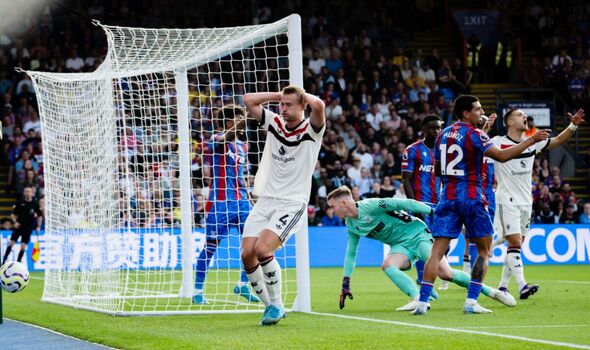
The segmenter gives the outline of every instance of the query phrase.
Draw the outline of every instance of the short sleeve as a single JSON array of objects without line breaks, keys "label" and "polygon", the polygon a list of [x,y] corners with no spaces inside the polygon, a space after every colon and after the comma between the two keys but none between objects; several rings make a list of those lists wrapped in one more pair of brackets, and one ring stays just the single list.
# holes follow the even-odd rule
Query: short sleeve
[{"label": "short sleeve", "polygon": [[402,171],[407,172],[412,172],[414,171],[415,149],[414,147],[407,147],[404,151],[402,158]]},{"label": "short sleeve", "polygon": [[534,145],[536,152],[537,153],[541,153],[545,151],[549,145],[550,143],[550,139],[545,139],[547,140],[543,140],[536,143]]},{"label": "short sleeve", "polygon": [[263,129],[268,130],[268,128],[272,121],[276,116],[274,113],[269,110],[265,108],[262,108],[262,114],[261,119],[259,123],[259,127]]},{"label": "short sleeve", "polygon": [[475,129],[471,134],[471,140],[474,147],[475,148],[481,151],[482,154],[486,152],[495,145],[494,144],[493,142],[486,133],[478,129]]}]

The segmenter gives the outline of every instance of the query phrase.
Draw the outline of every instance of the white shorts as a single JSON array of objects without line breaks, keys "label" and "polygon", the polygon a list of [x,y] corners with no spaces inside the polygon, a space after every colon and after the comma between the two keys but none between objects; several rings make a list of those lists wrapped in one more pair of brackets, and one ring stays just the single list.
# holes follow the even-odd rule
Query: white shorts
[{"label": "white shorts", "polygon": [[511,235],[520,234],[524,236],[528,233],[531,221],[532,209],[530,205],[509,205],[497,204],[497,209],[495,214],[494,227],[497,232],[503,237]]},{"label": "white shorts", "polygon": [[275,233],[284,244],[292,235],[300,230],[306,221],[304,215],[307,215],[307,205],[303,203],[295,201],[266,197],[260,197],[255,204],[246,221],[244,226],[243,237],[258,237],[263,229],[267,229]]}]

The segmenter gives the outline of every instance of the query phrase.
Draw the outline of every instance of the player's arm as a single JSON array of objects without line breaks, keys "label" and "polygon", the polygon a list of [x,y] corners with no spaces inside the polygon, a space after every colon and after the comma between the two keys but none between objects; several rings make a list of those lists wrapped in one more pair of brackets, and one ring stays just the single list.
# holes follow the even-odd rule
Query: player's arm
[{"label": "player's arm", "polygon": [[403,185],[404,191],[407,197],[414,200],[415,196],[413,189],[412,184],[414,176],[414,155],[412,151],[413,148],[405,148],[402,158],[402,175]]},{"label": "player's arm", "polygon": [[350,279],[355,267],[359,241],[361,237],[355,234],[349,233],[348,236],[347,248],[344,263],[344,274],[341,291],[339,303],[340,309],[343,309],[345,305],[345,301],[347,297],[353,300],[353,295],[350,286]]},{"label": "player's arm", "polygon": [[493,112],[492,116],[491,114],[482,128],[482,132],[483,131],[487,134],[491,128],[494,124],[497,118],[497,114]]},{"label": "player's arm", "polygon": [[319,98],[309,93],[305,93],[304,98],[304,102],[310,106],[311,110],[310,118],[310,122],[312,126],[316,132],[320,130],[324,126],[325,120],[325,103]]},{"label": "player's arm", "polygon": [[401,210],[408,211],[415,213],[426,214],[431,214],[433,210],[431,207],[421,202],[411,199],[387,198],[383,199],[375,200],[372,202],[378,202],[373,207],[369,209],[369,212],[375,214],[379,214],[392,211],[397,211]]},{"label": "player's arm", "polygon": [[259,122],[262,120],[263,110],[262,104],[270,102],[279,102],[282,95],[282,92],[262,92],[258,93],[249,93],[244,96],[244,102],[249,113],[253,118]]},{"label": "player's arm", "polygon": [[408,199],[412,199],[416,198],[414,193],[413,188],[411,185],[414,176],[413,172],[405,171],[403,171],[402,174],[403,183],[404,191]]},{"label": "player's arm", "polygon": [[525,150],[533,145],[537,142],[548,139],[549,137],[550,129],[546,129],[542,130],[539,130],[532,136],[526,139],[518,144],[511,147],[505,149],[501,149],[494,145],[485,151],[485,155],[497,161],[501,162],[505,162],[514,158],[519,155]]},{"label": "player's arm", "polygon": [[577,129],[584,121],[584,109],[579,109],[573,117],[569,112],[568,116],[570,120],[570,125],[561,132],[557,137],[551,138],[546,150],[550,150],[566,143],[574,134]]},{"label": "player's arm", "polygon": [[37,215],[37,225],[36,230],[39,231],[40,231],[41,226],[43,222],[43,214],[39,206],[38,205],[36,209]]},{"label": "player's arm", "polygon": [[242,132],[245,128],[247,118],[243,117],[238,119],[237,119],[235,123],[232,127],[225,131],[225,133],[216,137],[215,140],[218,142],[231,142],[236,139],[238,132]]}]

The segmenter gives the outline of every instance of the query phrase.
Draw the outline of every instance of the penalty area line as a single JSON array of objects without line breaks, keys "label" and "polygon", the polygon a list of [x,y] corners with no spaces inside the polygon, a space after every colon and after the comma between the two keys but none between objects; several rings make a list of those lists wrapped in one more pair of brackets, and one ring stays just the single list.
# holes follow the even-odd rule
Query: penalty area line
[{"label": "penalty area line", "polygon": [[572,348],[581,349],[590,349],[589,345],[578,344],[538,339],[524,337],[511,335],[494,333],[482,331],[444,327],[436,326],[389,320],[377,319],[355,316],[342,315],[329,313],[310,312],[310,314],[314,315],[347,319],[370,322],[389,324],[433,330],[450,332],[471,334],[523,341],[526,342],[535,343]]}]

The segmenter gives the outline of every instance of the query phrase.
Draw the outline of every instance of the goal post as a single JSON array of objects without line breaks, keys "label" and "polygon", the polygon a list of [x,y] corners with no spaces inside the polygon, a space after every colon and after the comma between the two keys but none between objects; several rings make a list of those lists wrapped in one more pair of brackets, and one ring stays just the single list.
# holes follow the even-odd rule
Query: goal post
[{"label": "goal post", "polygon": [[[206,238],[213,224],[204,217],[212,204],[230,208],[234,200],[229,195],[230,183],[247,190],[255,174],[264,144],[265,133],[254,127],[248,128],[240,140],[220,148],[213,144],[211,136],[224,131],[225,121],[217,112],[229,104],[243,105],[243,94],[250,92],[277,91],[289,84],[303,85],[301,21],[297,14],[270,24],[225,28],[183,29],[157,29],[108,26],[95,22],[107,33],[108,53],[98,69],[90,73],[53,73],[29,71],[37,94],[43,134],[46,211],[46,233],[41,242],[44,246],[42,259],[45,270],[44,301],[111,314],[133,315],[239,312],[261,312],[264,306],[246,300],[233,288],[240,285],[241,269],[239,228],[245,219],[241,215],[238,222],[230,222],[235,213],[229,209],[219,217],[227,235],[221,238],[208,265],[206,280],[196,283],[197,267],[203,265],[203,250],[212,249]],[[283,295],[288,310],[311,312],[307,225],[275,254],[283,269]],[[245,173],[239,179],[225,162],[229,157],[243,165]],[[201,290],[208,303],[192,303],[192,295]],[[246,149],[244,158],[233,150]]]}]

